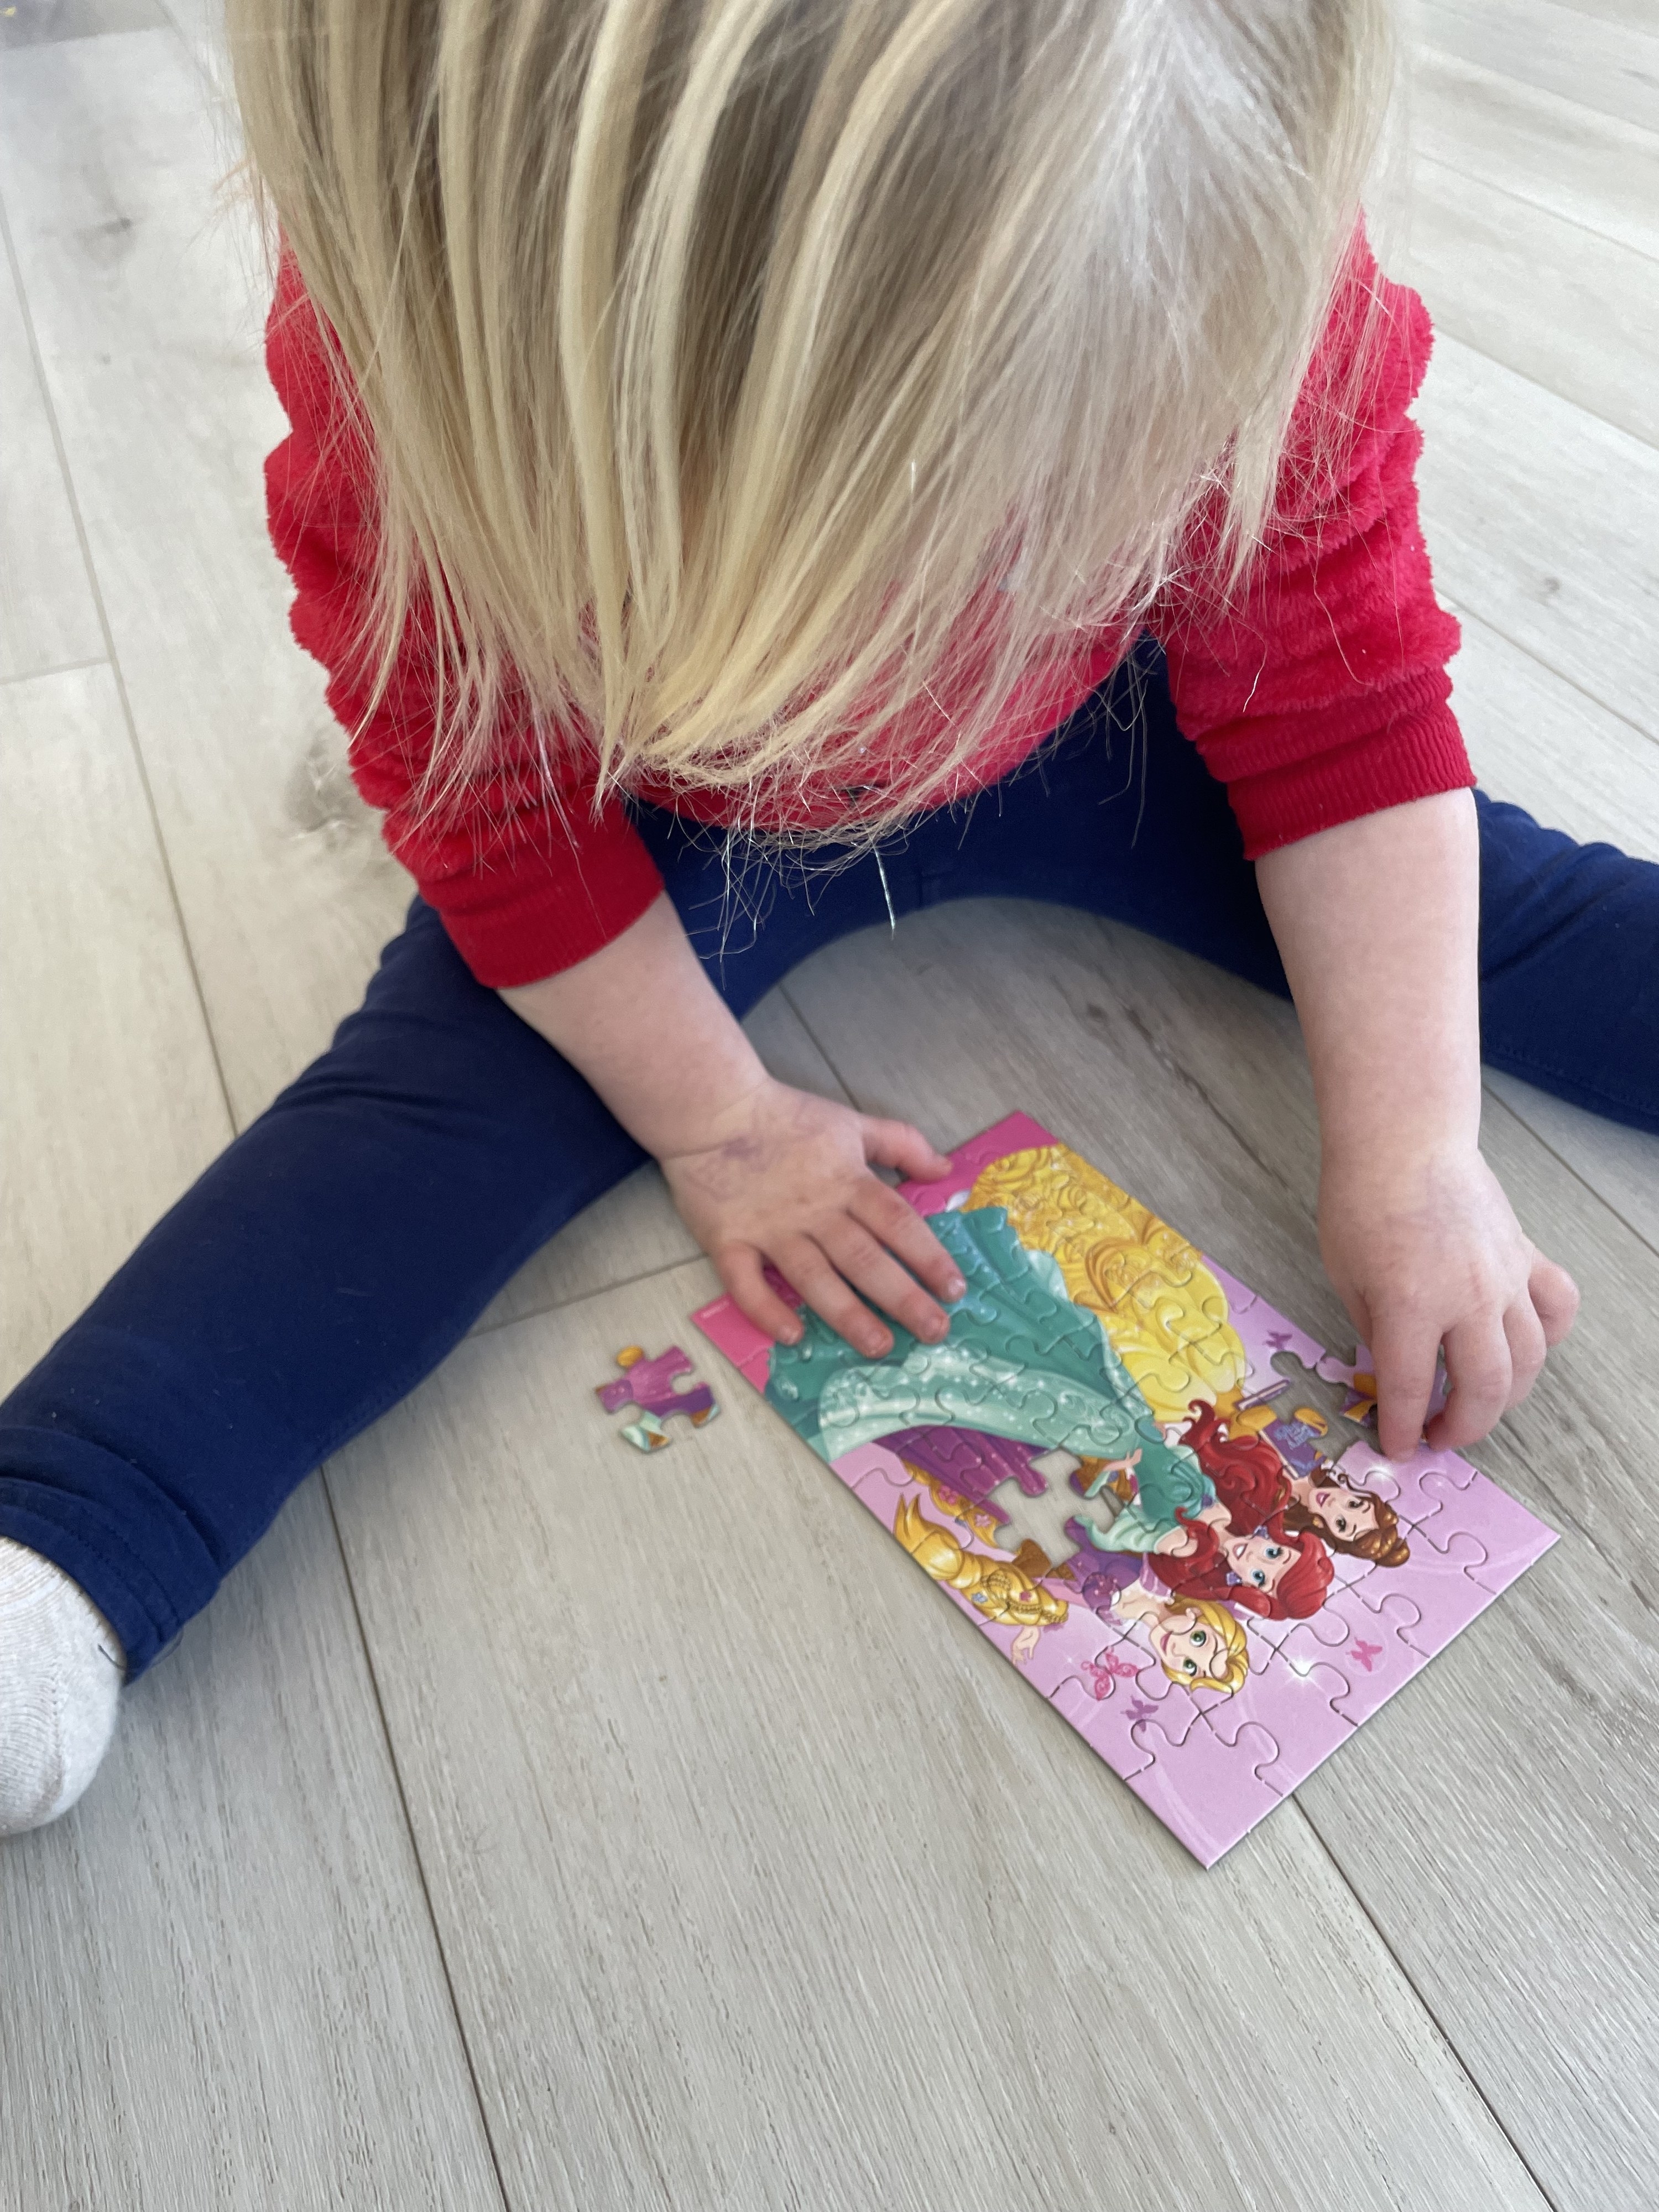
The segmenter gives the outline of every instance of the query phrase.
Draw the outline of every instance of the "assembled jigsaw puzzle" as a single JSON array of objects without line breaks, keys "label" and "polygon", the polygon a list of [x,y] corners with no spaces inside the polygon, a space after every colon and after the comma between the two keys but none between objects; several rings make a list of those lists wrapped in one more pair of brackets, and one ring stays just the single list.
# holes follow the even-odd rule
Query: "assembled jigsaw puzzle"
[{"label": "assembled jigsaw puzzle", "polygon": [[894,1350],[880,1361],[857,1353],[809,1310],[797,1346],[773,1345],[723,1297],[693,1316],[700,1328],[1204,1865],[1212,1864],[1555,1541],[1553,1532],[1460,1457],[1423,1446],[1407,1462],[1384,1462],[1371,1431],[1373,1378],[1333,1357],[1027,1115],[1016,1115],[957,1150],[950,1179],[902,1191],[947,1246],[967,1284],[945,1341],[930,1346],[896,1326]]}]

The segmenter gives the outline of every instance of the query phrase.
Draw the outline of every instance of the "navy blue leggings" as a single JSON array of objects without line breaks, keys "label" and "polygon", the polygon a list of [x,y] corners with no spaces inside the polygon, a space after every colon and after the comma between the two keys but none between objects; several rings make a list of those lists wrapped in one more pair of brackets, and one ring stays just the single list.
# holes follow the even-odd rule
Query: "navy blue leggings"
[{"label": "navy blue leggings", "polygon": [[[419,901],[335,1042],[201,1177],[0,1409],[0,1532],[51,1557],[82,1585],[119,1634],[136,1676],[208,1600],[307,1473],[412,1389],[463,1335],[501,1286],[538,1247],[643,1158],[582,1078],[465,969],[430,908]],[[854,929],[953,898],[991,894],[1037,898],[1126,921],[1282,994],[1284,976],[1224,796],[1176,729],[1158,656],[1147,648],[1021,773],[963,811],[931,817],[883,851],[885,878],[869,857],[829,874],[751,852],[727,855],[720,836],[649,810],[640,823],[687,929],[727,1004],[740,1016],[808,953]],[[1484,1056],[1578,1103],[1646,1129],[1659,1129],[1659,869],[1540,828],[1524,812],[1481,799]]]}]

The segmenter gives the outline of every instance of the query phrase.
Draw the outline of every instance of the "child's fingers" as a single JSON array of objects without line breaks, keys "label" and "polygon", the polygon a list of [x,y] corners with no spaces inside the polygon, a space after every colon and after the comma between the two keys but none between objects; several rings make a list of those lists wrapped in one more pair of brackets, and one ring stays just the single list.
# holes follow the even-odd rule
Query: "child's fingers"
[{"label": "child's fingers", "polygon": [[966,1285],[953,1259],[913,1207],[889,1186],[872,1175],[863,1179],[849,1203],[850,1214],[899,1258],[905,1267],[941,1299],[949,1304],[962,1296]]},{"label": "child's fingers", "polygon": [[951,1164],[915,1127],[900,1121],[860,1115],[866,1160],[892,1168],[913,1180],[935,1181],[951,1172]]},{"label": "child's fingers", "polygon": [[1505,1312],[1503,1326],[1511,1359],[1511,1382],[1504,1411],[1517,1406],[1526,1398],[1545,1363],[1547,1347],[1544,1327],[1529,1297],[1518,1297]]},{"label": "child's fingers", "polygon": [[1576,1282],[1565,1270],[1540,1253],[1534,1259],[1528,1285],[1532,1303],[1542,1327],[1547,1344],[1553,1346],[1563,1341],[1573,1326],[1581,1298]]},{"label": "child's fingers", "polygon": [[772,1256],[779,1268],[811,1308],[854,1349],[871,1358],[882,1358],[893,1346],[888,1327],[864,1305],[817,1242],[802,1235],[781,1239]]},{"label": "child's fingers", "polygon": [[855,1290],[923,1341],[937,1342],[948,1333],[949,1321],[939,1306],[865,1226],[849,1214],[818,1230],[817,1241],[838,1271]]},{"label": "child's fingers", "polygon": [[1379,1440],[1384,1455],[1392,1460],[1408,1457],[1421,1439],[1436,1376],[1439,1343],[1438,1334],[1425,1316],[1395,1322],[1375,1321],[1370,1330],[1370,1347],[1376,1384]]},{"label": "child's fingers", "polygon": [[763,1256],[753,1246],[736,1245],[723,1249],[713,1256],[725,1289],[745,1316],[775,1340],[791,1344],[799,1340],[803,1330],[798,1314],[772,1288],[765,1278]]},{"label": "child's fingers", "polygon": [[1507,1408],[1513,1376],[1512,1357],[1500,1316],[1488,1315],[1455,1325],[1445,1334],[1445,1350],[1449,1392],[1445,1407],[1427,1427],[1427,1439],[1434,1448],[1457,1449],[1486,1436]]}]

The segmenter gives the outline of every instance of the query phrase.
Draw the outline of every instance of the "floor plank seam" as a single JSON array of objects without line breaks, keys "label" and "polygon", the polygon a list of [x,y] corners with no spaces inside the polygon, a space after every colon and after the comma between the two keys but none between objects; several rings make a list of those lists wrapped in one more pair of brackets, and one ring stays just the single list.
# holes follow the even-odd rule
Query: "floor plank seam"
[{"label": "floor plank seam", "polygon": [[106,656],[97,656],[22,672],[0,678],[0,690],[57,677],[111,665]]},{"label": "floor plank seam", "polygon": [[176,878],[134,716],[51,386],[49,383],[3,196],[0,196],[0,243],[15,287],[26,343],[81,554],[156,849],[156,853],[179,934],[180,945],[203,1024],[203,1030],[231,1133],[239,1127],[222,1060],[209,1011],[193,942],[185,919]]},{"label": "floor plank seam", "polygon": [[1483,1082],[1484,1100],[1509,1115],[1580,1187],[1591,1201],[1601,1207],[1632,1235],[1648,1251],[1659,1257],[1659,1244],[1598,1189],[1519,1109],[1486,1083]]},{"label": "floor plank seam", "polygon": [[1492,2102],[1371,1911],[1367,1901],[1348,1875],[1312,1814],[1297,1796],[1291,1802],[1400,1977],[1413,1995],[1452,2062],[1474,2096],[1487,2113],[1551,2212],[1565,2212],[1562,2204],[1546,2185]]},{"label": "floor plank seam", "polygon": [[1496,354],[1467,336],[1447,330],[1445,335],[1474,355],[1584,416],[1642,446],[1650,452],[1659,452],[1659,442],[1606,414]]},{"label": "floor plank seam", "polygon": [[571,1310],[588,1302],[619,1290],[640,1287],[694,1263],[706,1255],[696,1252],[651,1268],[564,1297],[556,1297],[493,1322],[480,1321],[462,1341],[468,1342],[495,1335],[527,1322]]},{"label": "floor plank seam", "polygon": [[[1576,116],[1588,118],[1582,127],[1589,134],[1603,126],[1611,126],[1619,132],[1636,132],[1659,149],[1659,133],[1634,119],[1594,106],[1554,88],[1540,84],[1443,46],[1430,39],[1417,38],[1411,42],[1413,59],[1419,57],[1451,67],[1454,71],[1473,71],[1527,98],[1542,99],[1571,110]],[[1604,20],[1591,15],[1589,21]]]},{"label": "floor plank seam", "polygon": [[1477,610],[1437,585],[1437,594],[1442,605],[1458,618],[1476,623],[1600,710],[1616,720],[1641,739],[1659,748],[1659,731],[1650,730],[1623,709],[1612,705],[1585,689],[1576,677],[1555,665],[1522,639],[1513,636],[1490,614]]},{"label": "floor plank seam", "polygon": [[401,1766],[391,1729],[346,1547],[342,1537],[326,1463],[319,1470],[386,1750],[453,2020],[503,2212],[513,2212],[513,2203],[506,2187],[503,2172],[434,1902]]},{"label": "floor plank seam", "polygon": [[866,1111],[849,1087],[848,1082],[799,1004],[790,992],[786,980],[776,986],[780,996],[799,1023],[809,1041],[830,1070],[841,1092],[843,1102],[858,1112]]},{"label": "floor plank seam", "polygon": [[1495,182],[1492,177],[1464,167],[1443,154],[1419,151],[1419,159],[1486,191],[1493,192],[1556,222],[1578,230],[1583,234],[1634,257],[1659,270],[1659,258],[1626,240],[1563,211],[1559,207],[1542,202],[1510,186]]}]

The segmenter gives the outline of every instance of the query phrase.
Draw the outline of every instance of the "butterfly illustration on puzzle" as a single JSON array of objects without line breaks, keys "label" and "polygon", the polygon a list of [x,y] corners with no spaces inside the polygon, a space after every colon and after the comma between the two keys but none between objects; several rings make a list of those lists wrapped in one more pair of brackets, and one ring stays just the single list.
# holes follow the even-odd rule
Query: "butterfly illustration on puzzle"
[{"label": "butterfly illustration on puzzle", "polygon": [[1109,1653],[1103,1653],[1096,1661],[1083,1662],[1080,1671],[1096,1700],[1103,1700],[1111,1695],[1115,1680],[1121,1679],[1133,1679],[1139,1671],[1139,1664],[1116,1656]]}]

